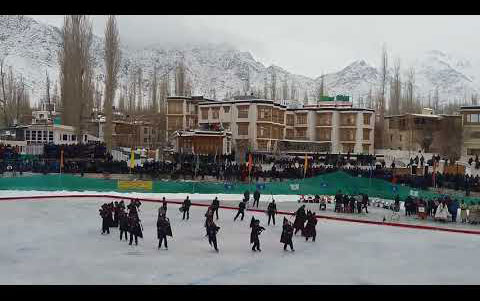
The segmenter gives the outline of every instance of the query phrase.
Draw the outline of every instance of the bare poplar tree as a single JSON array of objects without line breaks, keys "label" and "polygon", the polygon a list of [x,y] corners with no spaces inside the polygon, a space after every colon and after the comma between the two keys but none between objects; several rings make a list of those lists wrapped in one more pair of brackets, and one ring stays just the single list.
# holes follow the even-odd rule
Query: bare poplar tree
[{"label": "bare poplar tree", "polygon": [[294,100],[295,98],[296,100],[298,96],[297,93],[297,89],[295,79],[292,79],[290,91],[290,98]]},{"label": "bare poplar tree", "polygon": [[406,102],[407,112],[409,113],[413,113],[414,109],[414,95],[415,75],[415,71],[414,67],[411,67],[408,71],[407,75],[406,90]]},{"label": "bare poplar tree", "polygon": [[385,98],[387,81],[388,73],[388,57],[387,52],[385,44],[382,49],[381,61],[380,74],[380,82],[379,91],[377,96],[376,111],[379,117],[378,121],[375,127],[375,140],[377,144],[376,147],[383,148],[384,121],[385,109]]},{"label": "bare poplar tree", "polygon": [[158,67],[154,66],[153,75],[152,73],[151,87],[150,85],[151,91],[151,95],[150,108],[153,114],[154,113],[158,113],[159,109],[158,107],[157,92],[158,83],[157,80],[157,68]]},{"label": "bare poplar tree", "polygon": [[320,78],[320,82],[317,84],[316,95],[316,100],[319,101],[320,101],[323,96],[325,96],[325,77],[323,73],[322,74]]},{"label": "bare poplar tree", "polygon": [[282,98],[285,100],[289,99],[289,89],[287,80],[287,76],[286,75],[283,81],[282,88]]},{"label": "bare poplar tree", "polygon": [[182,61],[177,65],[175,73],[175,92],[176,96],[184,96],[185,94],[185,67],[183,61]]},{"label": "bare poplar tree", "polygon": [[137,70],[137,79],[136,79],[138,95],[137,102],[137,112],[140,113],[143,109],[144,106],[143,101],[143,72],[141,67],[140,66]]},{"label": "bare poplar tree", "polygon": [[113,118],[113,104],[118,82],[118,75],[120,67],[120,59],[121,59],[119,34],[115,16],[112,15],[108,18],[105,30],[105,66],[106,70],[105,89],[105,98],[103,110],[106,118],[104,138],[108,152],[112,150]]},{"label": "bare poplar tree", "polygon": [[401,77],[400,73],[401,67],[400,60],[401,59],[397,58],[394,63],[393,76],[391,83],[391,88],[390,107],[390,111],[392,115],[398,115],[400,114],[400,110],[401,88]]},{"label": "bare poplar tree", "polygon": [[263,97],[264,99],[268,99],[268,82],[267,75],[265,75],[264,80],[264,86]]},{"label": "bare poplar tree", "polygon": [[276,100],[277,99],[276,88],[277,84],[276,77],[276,73],[274,68],[272,68],[271,81],[271,98],[272,100]]},{"label": "bare poplar tree", "polygon": [[92,84],[93,70],[90,49],[92,41],[92,30],[90,22],[85,15],[70,15],[65,17],[62,32],[62,46],[58,54],[60,69],[60,80],[61,98],[63,111],[62,116],[64,125],[74,126],[78,137],[80,138],[84,127],[84,120],[90,116],[91,105],[93,102],[93,88]]}]

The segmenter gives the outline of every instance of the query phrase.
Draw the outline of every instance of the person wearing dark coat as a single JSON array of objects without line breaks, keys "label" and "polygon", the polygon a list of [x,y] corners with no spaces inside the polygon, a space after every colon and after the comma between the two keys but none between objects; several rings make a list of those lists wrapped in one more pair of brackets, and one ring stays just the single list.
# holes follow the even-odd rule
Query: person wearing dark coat
[{"label": "person wearing dark coat", "polygon": [[363,207],[365,210],[368,215],[368,207],[369,199],[367,194],[363,194],[362,199],[362,203]]},{"label": "person wearing dark coat", "polygon": [[215,198],[212,202],[211,206],[213,211],[212,216],[214,212],[216,215],[216,219],[218,220],[219,216],[218,218],[219,202],[218,197],[215,197]]},{"label": "person wearing dark coat", "polygon": [[109,214],[106,203],[105,205],[104,203],[99,211],[102,219],[102,234],[110,234],[108,220],[108,216]]},{"label": "person wearing dark coat", "polygon": [[118,217],[120,209],[119,205],[117,201],[114,202],[113,213],[113,227],[118,227],[119,220],[117,219],[120,217]]},{"label": "person wearing dark coat", "polygon": [[272,218],[273,222],[273,225],[275,225],[275,217],[277,210],[276,206],[275,201],[273,198],[271,203],[269,203],[267,211],[268,217],[268,225],[270,225],[270,221]]},{"label": "person wearing dark coat", "polygon": [[135,244],[138,245],[138,237],[143,238],[142,228],[139,217],[137,216],[131,216],[129,220],[129,226],[130,238],[129,245],[132,245],[133,239],[134,237],[135,239]]},{"label": "person wearing dark coat", "polygon": [[305,209],[305,205],[303,205],[296,211],[296,215],[295,220],[293,226],[295,230],[294,234],[296,234],[298,231],[299,230],[303,231],[305,223],[306,217]]},{"label": "person wearing dark coat", "polygon": [[252,251],[257,251],[261,252],[260,245],[259,236],[265,229],[264,227],[260,226],[260,221],[258,220],[254,220],[251,224],[252,231],[251,232],[250,242],[251,244],[253,243]]},{"label": "person wearing dark coat", "polygon": [[244,193],[244,198],[245,202],[249,202],[250,198],[250,193],[247,189]]},{"label": "person wearing dark coat", "polygon": [[309,238],[312,237],[312,240],[315,241],[316,235],[316,229],[317,219],[314,211],[313,213],[309,211],[307,223],[305,227],[304,231],[302,231],[302,234],[306,239],[307,242]]},{"label": "person wearing dark coat", "polygon": [[163,197],[162,202],[162,208],[166,215],[167,209],[167,203],[165,197]]},{"label": "person wearing dark coat", "polygon": [[213,215],[214,217],[213,210],[213,205],[209,206],[206,213],[205,214],[206,220],[204,225],[206,229],[206,236],[208,236],[208,227],[209,221],[213,221]]},{"label": "person wearing dark coat", "polygon": [[119,218],[119,224],[120,236],[120,240],[122,240],[123,236],[124,233],[125,235],[125,241],[128,241],[128,236],[129,226],[128,222],[129,223],[128,217],[125,211],[121,210],[120,209]]},{"label": "person wearing dark coat", "polygon": [[450,204],[449,209],[450,213],[452,216],[452,222],[456,222],[457,216],[458,211],[459,207],[458,201],[455,198]]},{"label": "person wearing dark coat", "polygon": [[138,218],[138,206],[137,208],[135,200],[131,200],[130,204],[127,207],[127,208],[129,211],[129,216],[137,216]]},{"label": "person wearing dark coat", "polygon": [[239,203],[239,208],[237,214],[234,219],[235,222],[236,220],[240,214],[242,215],[241,218],[242,222],[244,218],[244,213],[246,206],[246,202],[244,199],[243,201]]},{"label": "person wearing dark coat", "polygon": [[218,253],[219,251],[217,245],[217,241],[216,236],[220,228],[214,223],[213,219],[211,220],[209,220],[207,224],[207,231],[209,240],[209,244],[212,245],[213,243],[214,248]]},{"label": "person wearing dark coat", "polygon": [[107,223],[108,227],[114,227],[114,221],[113,217],[114,211],[114,206],[112,201],[111,203],[107,204],[106,209],[107,207]]},{"label": "person wearing dark coat", "polygon": [[284,244],[284,252],[285,250],[286,252],[288,244],[290,247],[292,252],[296,250],[293,249],[293,243],[292,239],[294,230],[292,225],[284,216],[283,223],[283,228],[281,236],[280,242]]},{"label": "person wearing dark coat", "polygon": [[157,223],[157,237],[159,241],[158,249],[160,249],[162,245],[162,242],[164,242],[165,247],[168,251],[167,236],[173,236],[169,219],[164,215],[161,215],[158,220]]},{"label": "person wearing dark coat", "polygon": [[358,214],[362,213],[362,200],[360,200],[359,196],[357,200],[356,199],[357,212]]},{"label": "person wearing dark coat", "polygon": [[187,197],[184,201],[182,206],[183,216],[182,220],[183,220],[185,219],[185,215],[187,215],[187,221],[189,218],[189,211],[191,204],[191,202],[188,195]]},{"label": "person wearing dark coat", "polygon": [[254,192],[254,200],[253,207],[255,207],[255,203],[257,208],[258,208],[259,204],[260,197],[260,193],[258,189]]}]

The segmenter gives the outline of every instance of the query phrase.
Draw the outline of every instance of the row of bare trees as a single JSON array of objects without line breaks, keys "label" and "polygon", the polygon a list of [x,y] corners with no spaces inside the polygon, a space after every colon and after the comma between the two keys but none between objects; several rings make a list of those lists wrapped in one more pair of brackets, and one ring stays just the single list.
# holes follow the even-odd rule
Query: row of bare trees
[{"label": "row of bare trees", "polygon": [[5,58],[0,59],[0,126],[9,127],[19,123],[22,118],[23,117],[31,115],[31,109],[29,95],[22,76],[15,73],[12,67],[7,67],[5,64]]}]

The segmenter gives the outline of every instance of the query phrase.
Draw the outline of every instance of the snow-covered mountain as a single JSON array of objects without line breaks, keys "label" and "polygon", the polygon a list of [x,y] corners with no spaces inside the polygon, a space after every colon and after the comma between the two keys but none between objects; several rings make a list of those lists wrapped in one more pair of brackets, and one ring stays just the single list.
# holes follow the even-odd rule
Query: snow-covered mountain
[{"label": "snow-covered mountain", "polygon": [[[243,94],[247,77],[250,88],[248,93],[254,92],[263,95],[265,83],[271,85],[272,74],[276,74],[277,92],[277,99],[284,98],[284,88],[288,87],[287,98],[303,101],[306,95],[312,102],[321,77],[313,78],[291,73],[277,66],[266,66],[255,60],[251,53],[239,51],[227,45],[191,45],[178,49],[166,48],[155,44],[140,50],[134,50],[122,44],[121,85],[126,83],[128,75],[133,73],[139,68],[143,70],[144,88],[144,100],[149,94],[149,79],[155,65],[161,73],[170,73],[171,91],[174,91],[174,70],[177,63],[183,59],[187,68],[187,76],[192,83],[192,94],[221,99],[228,95]],[[33,101],[38,101],[45,93],[45,75],[47,71],[54,82],[58,77],[58,64],[57,53],[61,46],[60,28],[45,24],[24,16],[0,16],[0,58],[5,58],[5,64],[11,66],[24,77],[30,89]],[[476,92],[479,86],[472,64],[467,60],[454,58],[440,51],[431,51],[416,60],[414,65],[416,70],[416,94],[425,98],[438,87],[442,101],[462,100]],[[375,90],[378,84],[379,76],[378,70],[364,60],[357,60],[337,72],[325,75],[325,83],[329,95],[341,94],[350,95],[355,101],[361,97],[366,98],[370,89]],[[96,74],[99,79],[103,78],[104,67],[102,38],[95,36],[92,47]]]}]

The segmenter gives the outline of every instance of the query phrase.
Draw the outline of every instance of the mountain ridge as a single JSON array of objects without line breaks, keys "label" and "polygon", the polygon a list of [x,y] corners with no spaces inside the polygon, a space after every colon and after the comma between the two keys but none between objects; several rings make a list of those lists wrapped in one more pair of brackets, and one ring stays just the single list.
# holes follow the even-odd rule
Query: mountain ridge
[{"label": "mountain ridge", "polygon": [[[265,80],[270,87],[272,74],[276,73],[276,82],[277,98],[287,97],[302,102],[306,96],[313,103],[321,75],[314,78],[289,72],[280,66],[273,65],[267,66],[256,60],[251,52],[238,50],[227,44],[187,45],[183,47],[163,47],[158,43],[153,43],[149,46],[137,49],[121,44],[122,59],[120,71],[120,86],[126,85],[128,75],[140,68],[144,71],[143,99],[149,95],[149,79],[155,65],[162,72],[170,71],[170,90],[174,92],[173,71],[178,61],[183,60],[188,68],[187,75],[192,82],[193,94],[222,99],[229,95],[254,92],[263,96]],[[42,98],[45,93],[45,72],[48,72],[53,82],[58,79],[58,66],[57,53],[61,46],[61,31],[58,27],[40,22],[32,18],[24,16],[0,16],[0,57],[6,57],[6,64],[11,66],[24,77],[31,90],[32,97],[35,102]],[[416,93],[425,100],[438,86],[442,102],[449,102],[459,99],[469,98],[472,94],[476,94],[479,86],[474,76],[467,74],[473,68],[468,60],[456,59],[439,50],[432,50],[423,55],[415,66],[416,72]],[[329,73],[324,76],[327,92],[332,95],[338,94],[351,95],[356,102],[361,98],[366,98],[370,90],[375,91],[378,87],[379,71],[362,58],[352,62],[337,72]],[[92,52],[96,77],[100,81],[104,78],[103,45],[102,37],[94,36],[92,46]],[[245,82],[248,77],[251,89],[245,91]]]}]

